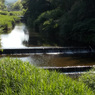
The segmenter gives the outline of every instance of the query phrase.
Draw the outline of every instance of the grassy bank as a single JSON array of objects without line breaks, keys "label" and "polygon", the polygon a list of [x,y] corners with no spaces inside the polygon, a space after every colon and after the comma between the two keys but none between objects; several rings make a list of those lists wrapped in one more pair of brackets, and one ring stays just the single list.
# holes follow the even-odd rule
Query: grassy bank
[{"label": "grassy bank", "polygon": [[79,79],[79,81],[83,82],[84,83],[93,90],[94,94],[95,92],[95,68],[93,68],[93,69],[86,73],[82,75]]},{"label": "grassy bank", "polygon": [[62,74],[60,74],[56,72],[49,72],[51,71],[41,69],[34,66],[33,66],[27,62],[23,62],[19,60],[15,59],[15,60],[8,58],[0,60],[0,95],[94,95],[90,88],[87,87],[84,83],[75,81],[68,77]]},{"label": "grassy bank", "polygon": [[13,28],[15,23],[21,19],[18,17],[16,17],[21,15],[21,12],[12,12],[4,11],[0,11],[0,32],[5,32]]},{"label": "grassy bank", "polygon": [[23,12],[24,11],[0,11],[0,14],[3,15],[9,15],[20,16],[24,15]]}]

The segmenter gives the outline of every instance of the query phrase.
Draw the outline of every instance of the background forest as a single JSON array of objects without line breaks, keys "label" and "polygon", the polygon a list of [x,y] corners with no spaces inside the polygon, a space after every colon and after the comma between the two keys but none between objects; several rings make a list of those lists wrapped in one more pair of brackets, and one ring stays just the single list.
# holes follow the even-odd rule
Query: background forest
[{"label": "background forest", "polygon": [[42,35],[42,39],[43,39],[45,43],[52,45],[67,46],[88,46],[95,47],[95,0],[18,0],[17,2],[13,3],[4,4],[6,3],[5,0],[0,0],[0,10],[2,10],[7,11],[5,10],[12,11],[24,11],[25,13],[26,23],[29,28],[34,30]]},{"label": "background forest", "polygon": [[23,0],[22,5],[23,3],[23,8],[26,9],[25,18],[26,16],[26,22],[28,26],[33,28],[37,32],[42,34],[44,38],[45,41],[50,43],[50,44],[54,43],[58,45],[65,46],[63,45],[76,46],[95,46],[95,0]]}]

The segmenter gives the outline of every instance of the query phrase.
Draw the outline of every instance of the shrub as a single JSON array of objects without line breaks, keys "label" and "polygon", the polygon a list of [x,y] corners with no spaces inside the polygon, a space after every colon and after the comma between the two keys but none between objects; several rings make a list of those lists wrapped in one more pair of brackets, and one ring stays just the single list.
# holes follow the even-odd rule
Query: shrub
[{"label": "shrub", "polygon": [[40,68],[33,66],[27,62],[23,62],[20,60],[7,58],[5,59],[0,60],[0,95],[94,95],[92,91],[84,84],[80,82],[75,81],[66,76],[67,75],[60,74],[56,72],[51,72],[47,70],[44,70]]}]

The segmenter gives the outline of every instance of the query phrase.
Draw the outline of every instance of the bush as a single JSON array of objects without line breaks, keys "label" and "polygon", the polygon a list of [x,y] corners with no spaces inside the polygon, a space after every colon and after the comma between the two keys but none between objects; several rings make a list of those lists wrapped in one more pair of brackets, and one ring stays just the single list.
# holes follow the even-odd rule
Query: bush
[{"label": "bush", "polygon": [[41,69],[34,66],[33,66],[27,62],[23,62],[20,60],[7,58],[5,59],[0,60],[0,95],[94,95],[92,91],[84,84],[80,82],[75,81],[71,79],[65,75],[57,73],[58,72],[49,72],[51,71]]}]

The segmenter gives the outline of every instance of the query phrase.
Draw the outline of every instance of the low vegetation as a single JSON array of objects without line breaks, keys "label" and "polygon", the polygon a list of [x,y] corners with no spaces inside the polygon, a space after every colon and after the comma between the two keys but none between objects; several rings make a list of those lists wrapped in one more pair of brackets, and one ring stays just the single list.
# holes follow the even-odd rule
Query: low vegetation
[{"label": "low vegetation", "polygon": [[86,73],[82,75],[79,79],[79,81],[83,82],[84,83],[94,91],[95,94],[95,66],[93,69]]},{"label": "low vegetation", "polygon": [[65,75],[61,74],[60,74],[56,72],[55,71],[51,72],[50,71],[41,69],[34,66],[33,66],[27,62],[23,62],[20,60],[7,58],[5,59],[1,59],[0,62],[0,95],[94,95],[94,94],[89,87],[84,84],[84,83],[73,80]]},{"label": "low vegetation", "polygon": [[4,15],[13,16],[22,16],[23,15],[23,11],[0,11],[0,15]]},{"label": "low vegetation", "polygon": [[22,15],[22,12],[20,11],[15,11],[11,12],[5,11],[0,11],[0,32],[5,32],[13,28],[15,23],[20,20],[20,17],[17,16],[20,16]]}]

